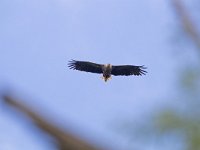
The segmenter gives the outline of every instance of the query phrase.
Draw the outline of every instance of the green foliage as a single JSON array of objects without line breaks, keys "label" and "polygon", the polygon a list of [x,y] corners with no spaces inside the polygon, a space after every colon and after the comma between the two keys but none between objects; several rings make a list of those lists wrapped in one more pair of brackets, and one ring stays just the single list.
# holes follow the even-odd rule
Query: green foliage
[{"label": "green foliage", "polygon": [[187,150],[199,150],[200,148],[200,118],[196,118],[184,116],[175,111],[172,111],[168,110],[170,111],[165,111],[161,113],[157,119],[156,124],[157,122],[157,127],[156,129],[160,134],[157,135],[166,135],[170,133],[168,132],[171,132],[175,133],[174,136],[179,136],[179,138],[181,134],[181,138],[184,139],[186,147]]}]

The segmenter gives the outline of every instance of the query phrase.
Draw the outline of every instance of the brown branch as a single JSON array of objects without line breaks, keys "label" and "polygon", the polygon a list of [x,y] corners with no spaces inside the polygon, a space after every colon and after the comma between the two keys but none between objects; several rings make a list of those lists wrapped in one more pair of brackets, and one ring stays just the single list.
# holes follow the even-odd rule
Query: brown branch
[{"label": "brown branch", "polygon": [[8,95],[7,95],[3,97],[4,101],[10,106],[12,106],[27,115],[34,123],[34,124],[45,132],[47,133],[55,139],[58,146],[60,150],[97,150],[97,148],[74,136],[62,129],[56,126],[45,119],[45,118],[38,114],[31,108],[14,98]]},{"label": "brown branch", "polygon": [[177,15],[178,15],[185,30],[197,46],[200,51],[200,35],[196,26],[192,20],[188,12],[181,1],[182,0],[172,0],[172,3],[176,11]]}]

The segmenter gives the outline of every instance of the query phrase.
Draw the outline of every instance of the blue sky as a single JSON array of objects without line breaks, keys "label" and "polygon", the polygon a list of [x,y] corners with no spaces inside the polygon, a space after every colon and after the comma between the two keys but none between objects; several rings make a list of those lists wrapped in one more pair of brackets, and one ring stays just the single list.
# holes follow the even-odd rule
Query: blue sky
[{"label": "blue sky", "polygon": [[[129,141],[115,130],[115,125],[123,124],[124,120],[136,121],[150,112],[155,108],[168,103],[165,99],[169,97],[169,93],[173,94],[177,61],[175,57],[170,43],[170,39],[173,34],[172,29],[175,23],[171,7],[167,1],[153,0],[106,0],[12,0],[1,0],[0,5],[0,16],[1,20],[0,29],[0,49],[1,53],[0,58],[0,82],[3,85],[8,85],[22,94],[26,102],[32,105],[40,111],[51,115],[53,120],[60,123],[69,130],[89,140],[101,143],[106,143],[111,146],[116,146],[122,149],[128,149],[129,145]],[[31,132],[26,123],[22,122],[11,115],[4,109],[0,109],[0,127],[3,132],[0,136],[0,149],[11,150],[31,149],[46,150],[47,143],[38,139],[38,133]],[[66,63],[71,59],[93,61],[99,63],[125,64],[144,65],[148,67],[148,75],[141,77],[114,77],[108,83],[104,83],[99,74],[92,74],[69,70]]]}]

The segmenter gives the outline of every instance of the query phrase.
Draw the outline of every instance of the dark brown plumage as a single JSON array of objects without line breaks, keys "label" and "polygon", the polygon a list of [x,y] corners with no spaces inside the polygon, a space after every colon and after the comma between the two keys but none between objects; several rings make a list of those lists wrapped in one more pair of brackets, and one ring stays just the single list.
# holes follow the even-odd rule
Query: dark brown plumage
[{"label": "dark brown plumage", "polygon": [[144,75],[148,72],[145,69],[147,68],[143,66],[141,66],[127,65],[113,66],[110,64],[98,64],[87,61],[82,61],[70,60],[68,66],[69,68],[75,70],[83,71],[87,72],[103,74],[103,78],[106,82],[111,76],[111,75],[118,76],[126,76],[135,75],[137,76]]}]

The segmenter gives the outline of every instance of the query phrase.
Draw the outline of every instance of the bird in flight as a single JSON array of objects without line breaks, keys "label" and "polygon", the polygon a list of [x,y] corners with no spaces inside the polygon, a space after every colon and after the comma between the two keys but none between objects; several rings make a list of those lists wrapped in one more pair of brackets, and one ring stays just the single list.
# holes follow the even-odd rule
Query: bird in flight
[{"label": "bird in flight", "polygon": [[144,75],[148,72],[144,70],[147,68],[143,66],[126,65],[122,65],[116,66],[109,64],[99,64],[87,61],[81,61],[71,60],[70,62],[69,60],[68,66],[70,69],[82,71],[94,73],[103,74],[103,79],[106,83],[111,77],[111,75],[118,76],[126,76],[135,75],[137,76]]}]

